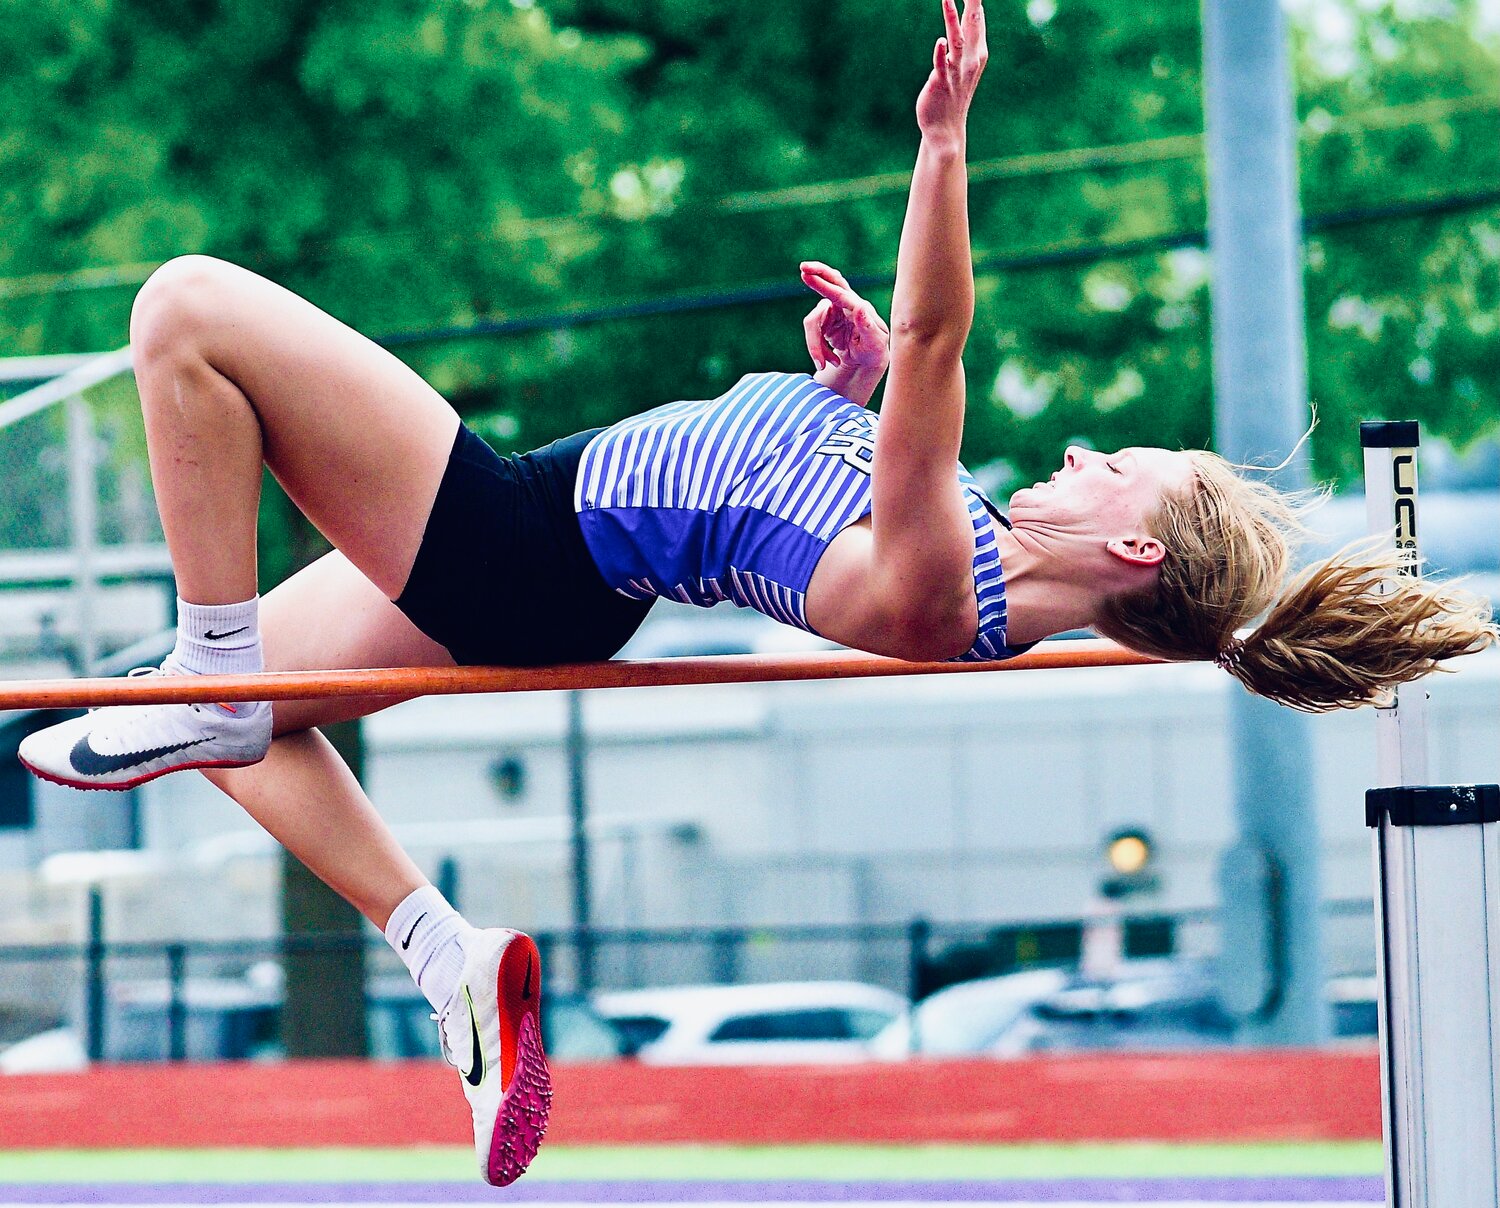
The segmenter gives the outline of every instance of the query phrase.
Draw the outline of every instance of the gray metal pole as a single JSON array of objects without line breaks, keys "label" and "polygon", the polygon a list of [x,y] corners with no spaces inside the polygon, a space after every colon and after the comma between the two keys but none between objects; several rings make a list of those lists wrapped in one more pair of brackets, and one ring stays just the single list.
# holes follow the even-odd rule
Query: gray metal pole
[{"label": "gray metal pole", "polygon": [[[1234,461],[1277,464],[1293,449],[1308,423],[1300,230],[1293,111],[1285,21],[1277,0],[1204,0],[1204,62],[1209,194],[1214,392],[1217,445]],[[1292,712],[1236,691],[1232,711],[1239,858],[1258,852],[1270,874],[1255,882],[1264,889],[1224,900],[1226,938],[1247,933],[1270,935],[1274,975],[1266,979],[1263,1000],[1246,1011],[1245,1039],[1253,1043],[1314,1044],[1325,1037],[1317,827],[1310,786],[1311,753],[1306,720]],[[1279,473],[1281,486],[1306,482],[1305,463],[1298,462]]]},{"label": "gray metal pole", "polygon": [[97,506],[96,441],[92,414],[86,400],[76,395],[66,400],[70,514],[74,557],[73,595],[77,612],[77,659],[81,674],[88,676],[98,661],[99,650],[97,635]]},{"label": "gray metal pole", "polygon": [[594,988],[595,980],[590,857],[587,829],[587,743],[583,717],[583,692],[575,690],[567,692],[566,752],[569,776],[570,830],[577,990],[588,995]]},{"label": "gray metal pole", "polygon": [[107,956],[104,929],[104,911],[102,888],[96,883],[89,886],[87,900],[87,935],[85,951],[85,1030],[88,1055],[91,1061],[101,1061],[105,1054],[107,993],[105,961]]}]

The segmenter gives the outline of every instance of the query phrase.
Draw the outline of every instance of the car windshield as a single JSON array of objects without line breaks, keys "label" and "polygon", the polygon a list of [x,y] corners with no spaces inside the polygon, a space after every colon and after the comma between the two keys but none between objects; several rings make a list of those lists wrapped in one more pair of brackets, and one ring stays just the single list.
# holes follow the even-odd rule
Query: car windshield
[{"label": "car windshield", "polygon": [[713,1042],[744,1041],[841,1041],[869,1039],[892,1020],[890,1014],[867,1008],[823,1007],[790,1009],[741,1014],[724,1020],[708,1038]]},{"label": "car windshield", "polygon": [[1055,989],[1059,974],[1046,971],[956,986],[932,996],[919,1005],[914,1018],[923,1051],[963,1053],[981,1050],[1008,1028],[1040,994]]},{"label": "car windshield", "polygon": [[627,1051],[633,1052],[659,1039],[669,1027],[669,1021],[661,1016],[639,1014],[633,1015],[610,1016],[609,1021],[619,1034]]}]

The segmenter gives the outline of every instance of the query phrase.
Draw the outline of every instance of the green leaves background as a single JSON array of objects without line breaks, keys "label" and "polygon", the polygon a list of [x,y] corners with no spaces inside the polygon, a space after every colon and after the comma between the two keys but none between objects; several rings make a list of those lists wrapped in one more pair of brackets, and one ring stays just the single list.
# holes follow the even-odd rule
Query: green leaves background
[{"label": "green leaves background", "polygon": [[[184,251],[224,255],[288,285],[372,336],[410,335],[523,316],[565,316],[671,298],[675,312],[590,322],[561,318],[523,334],[411,340],[396,347],[500,447],[525,447],[675,398],[712,395],[748,369],[802,367],[802,297],[733,302],[759,286],[790,290],[800,257],[837,263],[885,306],[916,136],[911,110],[940,21],[934,0],[831,1],[593,0],[2,0],[0,13],[0,355],[105,349],[125,342],[132,291],[153,265]],[[981,266],[965,459],[998,487],[1050,473],[1064,441],[1203,445],[1212,441],[1207,316],[1199,7],[1185,0],[1130,7],[1111,0],[989,0],[992,61],[971,122],[974,243]],[[1311,390],[1322,417],[1314,459],[1325,477],[1355,474],[1354,419],[1412,415],[1461,446],[1500,425],[1500,49],[1464,0],[1300,0],[1293,8],[1304,208],[1311,219],[1341,216],[1309,237],[1306,275]],[[139,452],[128,390],[103,390],[114,483]],[[46,522],[19,506],[0,530],[11,543],[46,543]],[[1084,248],[1078,262],[1014,268],[1017,258]],[[1444,200],[1442,212],[1388,218],[1385,208]],[[5,460],[46,445],[46,433],[6,443]],[[1112,255],[1111,246],[1159,239],[1152,251]]]}]

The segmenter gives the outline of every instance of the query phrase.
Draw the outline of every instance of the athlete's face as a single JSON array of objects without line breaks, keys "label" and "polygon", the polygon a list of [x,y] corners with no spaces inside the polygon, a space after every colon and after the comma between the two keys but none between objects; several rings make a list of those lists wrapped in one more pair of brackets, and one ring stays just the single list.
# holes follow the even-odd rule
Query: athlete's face
[{"label": "athlete's face", "polygon": [[1062,466],[1045,481],[1015,492],[1009,501],[1012,522],[1036,531],[1074,534],[1105,539],[1114,554],[1140,552],[1142,542],[1152,539],[1145,521],[1154,513],[1165,493],[1187,491],[1194,477],[1190,454],[1151,447],[1132,447],[1108,454],[1071,445],[1065,452]]}]

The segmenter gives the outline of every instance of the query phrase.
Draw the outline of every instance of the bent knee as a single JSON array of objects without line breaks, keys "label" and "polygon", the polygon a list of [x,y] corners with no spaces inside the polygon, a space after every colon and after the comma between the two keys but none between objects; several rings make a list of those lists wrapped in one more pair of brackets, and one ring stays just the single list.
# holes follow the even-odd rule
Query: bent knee
[{"label": "bent knee", "polygon": [[234,277],[244,271],[229,263],[206,255],[185,255],[174,258],[157,268],[141,287],[134,302],[130,322],[130,340],[136,367],[148,362],[196,351],[206,335],[225,319],[228,297],[235,288]]}]

